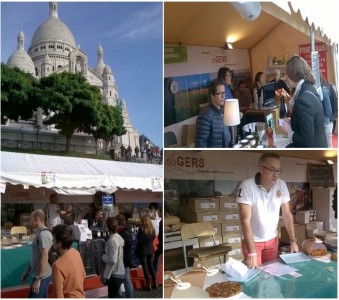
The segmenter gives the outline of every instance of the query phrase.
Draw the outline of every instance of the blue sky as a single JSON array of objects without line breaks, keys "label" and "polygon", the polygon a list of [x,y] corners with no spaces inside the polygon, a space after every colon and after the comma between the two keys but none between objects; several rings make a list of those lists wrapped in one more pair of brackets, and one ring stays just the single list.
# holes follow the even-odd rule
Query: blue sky
[{"label": "blue sky", "polygon": [[[138,130],[139,135],[144,134],[150,138],[152,142],[161,147],[163,139],[163,41],[162,33],[163,27],[162,2],[58,2],[58,15],[60,20],[66,24],[71,31],[77,43],[88,56],[90,68],[97,64],[97,50],[99,42],[103,48],[104,54],[104,62],[110,66],[119,90],[119,96],[125,99],[131,123]],[[17,48],[17,36],[21,28],[25,35],[25,51],[29,48],[33,34],[40,24],[44,22],[49,16],[49,7],[48,2],[1,2],[1,61],[6,63],[9,57]]]}]

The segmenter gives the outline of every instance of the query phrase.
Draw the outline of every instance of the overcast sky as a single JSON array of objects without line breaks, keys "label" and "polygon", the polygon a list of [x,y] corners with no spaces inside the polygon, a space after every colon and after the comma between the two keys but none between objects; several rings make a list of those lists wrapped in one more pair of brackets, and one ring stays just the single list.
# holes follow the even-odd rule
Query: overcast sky
[{"label": "overcast sky", "polygon": [[[131,123],[138,130],[139,135],[144,134],[150,138],[152,142],[161,147],[163,138],[163,60],[162,56],[163,50],[163,40],[162,36],[163,28],[162,2],[156,2],[58,2],[58,15],[60,20],[66,24],[73,34],[76,42],[88,56],[89,66],[93,68],[97,62],[97,50],[99,41],[104,51],[104,63],[110,66],[119,90],[119,96],[125,99]],[[1,2],[1,62],[6,63],[9,57],[17,48],[17,37],[21,28],[25,35],[25,51],[29,48],[34,32],[49,16],[49,7],[48,2]]]}]

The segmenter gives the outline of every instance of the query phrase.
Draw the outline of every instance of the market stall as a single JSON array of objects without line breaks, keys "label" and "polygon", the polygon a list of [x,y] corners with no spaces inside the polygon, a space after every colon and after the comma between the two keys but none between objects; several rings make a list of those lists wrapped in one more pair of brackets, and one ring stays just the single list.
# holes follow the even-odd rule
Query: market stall
[{"label": "market stall", "polygon": [[[164,39],[165,45],[164,88],[165,98],[164,131],[175,135],[177,145],[192,146],[191,142],[196,137],[192,134],[188,138],[184,130],[185,126],[195,125],[199,110],[199,105],[205,105],[209,98],[207,88],[210,81],[217,76],[218,68],[227,67],[232,71],[232,84],[234,89],[240,80],[244,81],[246,86],[251,90],[257,72],[264,72],[265,82],[271,81],[275,68],[280,70],[281,79],[285,80],[286,62],[293,54],[298,54],[311,63],[312,52],[318,52],[319,58],[319,70],[330,82],[338,84],[338,73],[337,69],[338,61],[336,49],[338,38],[331,23],[336,17],[334,13],[338,4],[332,3],[328,6],[319,7],[313,2],[301,3],[293,1],[291,2],[259,2],[262,11],[258,14],[251,10],[251,3],[244,4],[244,10],[239,12],[233,2],[217,2],[213,3],[203,2],[169,2],[164,4]],[[233,49],[228,45],[232,43]]]},{"label": "market stall", "polygon": [[[103,196],[108,197],[113,207],[112,213],[123,213],[135,218],[139,217],[142,210],[151,202],[162,203],[163,179],[163,167],[160,165],[132,163],[90,159],[16,153],[1,152],[1,162],[2,222],[1,235],[6,244],[2,244],[2,253],[1,257],[2,273],[1,284],[3,297],[10,296],[12,290],[16,290],[15,297],[19,297],[20,290],[27,289],[26,285],[21,284],[20,279],[22,273],[27,266],[31,258],[31,241],[34,234],[29,225],[30,214],[34,209],[43,208],[49,201],[49,196],[56,192],[59,196],[60,205],[71,204],[73,211],[77,212],[73,222],[78,222],[82,208],[98,206],[104,206]],[[20,225],[27,226],[28,232],[24,239],[12,239],[11,230],[12,225]],[[92,275],[98,275],[90,271],[85,281],[85,290],[89,289],[86,283]],[[96,284],[101,287],[99,279]],[[94,242],[95,237],[90,237]]]},{"label": "market stall", "polygon": [[[242,297],[261,298],[312,298],[316,297],[337,298],[337,264],[336,260],[337,242],[337,223],[333,203],[337,178],[337,151],[321,150],[298,151],[270,150],[280,156],[281,170],[280,178],[286,182],[290,197],[289,206],[293,215],[295,239],[291,240],[281,214],[277,220],[276,236],[279,242],[279,256],[277,261],[270,261],[259,266],[260,272],[243,277],[230,277],[219,271],[215,276],[207,276],[198,284],[196,278],[189,278],[197,276],[196,261],[187,258],[188,274],[185,265],[186,260],[182,244],[182,227],[188,223],[211,222],[215,232],[215,240],[217,244],[226,243],[232,247],[227,256],[228,261],[232,259],[242,263],[244,258],[242,243],[242,224],[237,199],[240,183],[246,179],[254,176],[259,171],[258,160],[265,150],[241,151],[220,151],[210,150],[200,151],[196,150],[188,151],[173,150],[166,151],[164,156],[165,174],[164,206],[165,210],[164,229],[164,270],[174,272],[181,281],[187,280],[195,287],[199,286],[205,293],[207,287],[217,282],[237,281],[241,283]],[[189,241],[193,249],[212,246],[214,242],[210,239],[195,238]],[[222,259],[203,260],[206,267],[212,269],[221,268]],[[292,241],[298,245],[299,253],[289,253]],[[325,162],[329,158],[333,160],[333,166]],[[317,253],[316,249],[321,250],[321,255]],[[173,282],[168,285],[173,287]]]}]

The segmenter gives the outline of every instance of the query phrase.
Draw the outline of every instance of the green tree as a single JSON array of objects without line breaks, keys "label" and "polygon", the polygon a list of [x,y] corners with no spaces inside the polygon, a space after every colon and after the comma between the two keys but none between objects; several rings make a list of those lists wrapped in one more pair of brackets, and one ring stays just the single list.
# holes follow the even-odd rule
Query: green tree
[{"label": "green tree", "polygon": [[85,128],[94,127],[100,122],[100,109],[102,105],[101,95],[98,88],[90,85],[86,80],[86,78],[80,74],[73,74],[65,72],[56,74],[41,79],[39,88],[35,90],[35,96],[38,100],[45,113],[48,117],[42,122],[46,125],[50,125],[54,124],[56,129],[58,129],[60,134],[66,137],[66,151],[70,151],[70,140],[75,131],[84,131]]},{"label": "green tree", "polygon": [[1,62],[1,124],[5,124],[9,120],[13,120],[18,121],[19,118],[23,120],[30,120],[33,116],[34,110],[38,107],[38,103],[36,102],[34,97],[32,97],[32,93],[34,86],[38,81],[30,74],[24,72],[17,68],[10,68]]},{"label": "green tree", "polygon": [[100,120],[96,127],[87,128],[83,131],[92,134],[96,141],[96,143],[98,139],[103,139],[107,144],[111,141],[114,135],[120,136],[126,133],[126,129],[125,129],[122,115],[120,109],[103,103],[100,109]]}]

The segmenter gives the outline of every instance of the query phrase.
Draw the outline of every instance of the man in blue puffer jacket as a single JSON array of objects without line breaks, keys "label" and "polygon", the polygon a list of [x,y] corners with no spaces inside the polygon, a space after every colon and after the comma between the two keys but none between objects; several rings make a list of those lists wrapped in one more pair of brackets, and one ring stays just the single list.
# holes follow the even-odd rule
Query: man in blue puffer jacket
[{"label": "man in blue puffer jacket", "polygon": [[196,134],[195,147],[200,148],[221,148],[230,147],[231,137],[231,132],[229,127],[224,125],[223,118],[223,107],[225,99],[225,88],[223,80],[217,78],[212,81],[209,87],[209,91],[210,101],[209,105],[201,114],[197,119],[196,128]]}]

